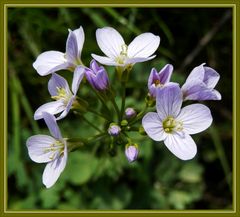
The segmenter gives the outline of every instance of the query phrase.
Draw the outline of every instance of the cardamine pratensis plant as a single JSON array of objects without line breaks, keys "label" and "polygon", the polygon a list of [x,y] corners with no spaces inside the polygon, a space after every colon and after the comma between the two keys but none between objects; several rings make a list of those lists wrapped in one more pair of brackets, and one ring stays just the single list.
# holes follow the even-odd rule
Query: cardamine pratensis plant
[{"label": "cardamine pratensis plant", "polygon": [[[110,147],[121,144],[125,150],[126,159],[131,163],[137,159],[139,151],[139,145],[134,142],[134,138],[130,138],[128,132],[138,129],[142,136],[147,136],[156,141],[163,141],[167,148],[177,157],[182,160],[192,159],[197,154],[197,146],[190,135],[205,131],[212,124],[212,117],[210,109],[205,105],[198,103],[192,104],[182,107],[183,102],[187,100],[221,100],[220,92],[214,89],[220,77],[215,70],[202,64],[194,68],[180,89],[179,83],[170,82],[173,69],[171,64],[166,65],[158,72],[155,68],[151,69],[147,85],[149,90],[145,99],[145,108],[137,113],[135,108],[126,107],[125,103],[126,97],[126,85],[129,81],[129,74],[136,63],[144,62],[156,58],[154,54],[160,43],[160,37],[150,33],[144,33],[139,35],[127,46],[121,35],[114,28],[108,27],[97,29],[96,38],[98,45],[105,56],[92,54],[93,59],[88,67],[84,65],[81,59],[81,55],[85,38],[83,27],[73,31],[69,30],[65,53],[57,51],[47,51],[39,55],[33,65],[34,69],[42,76],[52,74],[48,84],[48,88],[52,101],[42,105],[36,111],[34,115],[35,120],[43,119],[48,127],[51,135],[33,135],[26,142],[30,158],[37,163],[47,163],[42,176],[43,184],[48,188],[53,186],[66,166],[69,152],[87,144],[92,140],[88,138],[71,141],[71,138],[63,138],[57,123],[61,119],[65,118],[71,110],[77,115],[86,112],[91,112],[102,117],[103,131],[92,136],[103,140],[102,142]],[[101,101],[104,109],[97,111],[88,107],[87,99],[83,99],[78,96],[78,90],[84,77],[91,86],[96,95],[97,99]],[[113,88],[115,84],[110,82],[106,69],[101,64],[115,67],[118,79],[113,82],[120,82],[122,90],[122,101],[120,108],[115,101],[116,92]],[[73,72],[71,88],[65,78],[55,73],[61,70],[68,70]],[[102,110],[111,111],[106,102],[110,102],[118,121],[114,121],[112,116]],[[111,137],[112,144],[106,144],[106,137]],[[153,106],[156,106],[156,112],[148,112]]]}]

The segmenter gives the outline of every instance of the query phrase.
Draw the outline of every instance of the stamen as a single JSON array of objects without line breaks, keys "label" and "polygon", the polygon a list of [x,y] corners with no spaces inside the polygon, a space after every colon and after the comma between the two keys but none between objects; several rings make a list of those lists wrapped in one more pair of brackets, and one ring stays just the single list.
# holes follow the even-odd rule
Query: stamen
[{"label": "stamen", "polygon": [[158,79],[154,81],[155,87],[163,87],[163,84],[161,84],[160,79],[159,81]]},{"label": "stamen", "polygon": [[166,133],[172,133],[174,131],[182,131],[183,129],[183,123],[179,121],[177,121],[172,117],[170,116],[166,118],[163,122],[163,128]]}]

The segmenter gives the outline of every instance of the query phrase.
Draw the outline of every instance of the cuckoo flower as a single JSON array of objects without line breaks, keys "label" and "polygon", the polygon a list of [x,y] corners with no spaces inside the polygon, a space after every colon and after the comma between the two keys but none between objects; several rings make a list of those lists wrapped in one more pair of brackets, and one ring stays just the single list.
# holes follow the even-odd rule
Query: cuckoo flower
[{"label": "cuckoo flower", "polygon": [[90,68],[86,68],[85,71],[85,75],[88,81],[91,85],[91,86],[97,90],[105,90],[107,89],[109,85],[109,81],[107,73],[103,66],[99,66],[95,60],[92,60],[90,64]]},{"label": "cuckoo flower", "polygon": [[114,28],[109,27],[105,27],[100,29],[97,29],[96,34],[97,43],[102,51],[106,56],[106,57],[93,54],[92,53],[92,57],[99,62],[105,65],[119,66],[125,68],[130,65],[133,65],[134,63],[147,61],[154,58],[156,55],[151,56],[157,49],[160,43],[160,37],[155,35],[151,33],[143,33],[138,36],[127,46],[122,37]]},{"label": "cuckoo flower", "polygon": [[214,89],[220,77],[220,75],[213,69],[209,67],[203,66],[206,64],[204,63],[194,68],[188,77],[186,81],[182,87],[182,89],[184,100],[221,100],[221,95],[218,91]]},{"label": "cuckoo flower", "polygon": [[176,84],[171,84],[166,87],[157,90],[156,105],[157,113],[153,112],[147,113],[143,118],[142,123],[145,130],[149,137],[156,141],[164,141],[164,143],[167,147],[174,155],[183,160],[188,160],[193,158],[197,152],[197,148],[195,143],[190,134],[195,134],[200,132],[206,129],[210,126],[212,122],[212,118],[210,110],[205,105],[199,104],[195,104],[189,105],[181,109],[182,103],[182,93],[179,86]]},{"label": "cuckoo flower", "polygon": [[68,39],[67,37],[66,46],[66,51],[65,53],[57,51],[48,51],[41,53],[33,64],[33,66],[36,70],[41,76],[44,76],[57,71],[65,69],[72,70],[73,70],[73,72],[77,65],[82,65],[81,58],[81,54],[85,37],[84,32],[82,27],[80,27],[80,28],[73,31],[69,30]]},{"label": "cuckoo flower", "polygon": [[137,159],[139,150],[138,149],[138,145],[136,144],[127,144],[125,148],[125,155],[128,160],[130,163],[136,160]]},{"label": "cuckoo flower", "polygon": [[148,79],[148,87],[150,95],[155,98],[156,96],[156,92],[157,88],[161,88],[162,87],[169,82],[172,74],[173,68],[174,67],[170,64],[167,64],[161,69],[159,73],[157,71],[155,68],[152,69],[150,75]]},{"label": "cuckoo flower", "polygon": [[71,92],[67,82],[63,77],[55,73],[52,73],[52,76],[48,83],[48,88],[49,92],[51,95],[52,99],[57,100],[55,101],[44,104],[37,109],[34,115],[34,119],[37,120],[43,118],[43,112],[47,112],[53,115],[60,113],[61,113],[57,120],[59,120],[63,118],[67,115],[71,108],[72,108],[77,105],[76,96],[81,81],[82,81],[84,74],[84,68],[80,66],[78,66],[74,72],[72,86],[72,90]]},{"label": "cuckoo flower", "polygon": [[52,136],[44,135],[36,135],[32,136],[28,139],[26,143],[28,150],[29,155],[32,160],[37,163],[47,163],[43,173],[42,180],[44,185],[48,188],[52,187],[55,183],[66,166],[68,154],[66,142],[62,137],[58,126],[56,120],[54,116],[48,113],[44,112],[43,117],[47,125]]}]

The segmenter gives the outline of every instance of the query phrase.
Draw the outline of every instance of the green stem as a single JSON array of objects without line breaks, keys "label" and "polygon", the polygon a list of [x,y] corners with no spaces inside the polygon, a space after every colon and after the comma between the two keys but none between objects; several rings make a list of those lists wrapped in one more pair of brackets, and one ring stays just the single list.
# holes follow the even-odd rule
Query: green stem
[{"label": "green stem", "polygon": [[88,108],[88,111],[103,118],[106,119],[106,120],[111,122],[111,120],[109,119],[110,118],[105,115],[94,110],[90,108]]},{"label": "green stem", "polygon": [[116,112],[118,117],[118,122],[120,125],[121,119],[120,111],[117,105],[114,97],[111,97],[110,100],[111,101]]},{"label": "green stem", "polygon": [[125,107],[126,93],[126,82],[124,82],[126,81],[122,82],[122,102],[121,106],[120,121],[124,118],[123,117]]},{"label": "green stem", "polygon": [[81,116],[84,121],[88,124],[99,132],[102,133],[102,130],[100,129],[92,123],[84,116],[83,115]]}]

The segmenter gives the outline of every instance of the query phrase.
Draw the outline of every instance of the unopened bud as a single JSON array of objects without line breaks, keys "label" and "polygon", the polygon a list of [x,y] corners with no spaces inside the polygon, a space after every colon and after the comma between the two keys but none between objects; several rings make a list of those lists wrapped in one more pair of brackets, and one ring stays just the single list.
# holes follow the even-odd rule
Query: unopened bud
[{"label": "unopened bud", "polygon": [[136,160],[138,156],[138,151],[139,153],[138,149],[138,145],[136,144],[130,144],[132,145],[127,144],[125,148],[125,155],[128,160],[130,163]]},{"label": "unopened bud", "polygon": [[121,129],[117,124],[113,123],[111,123],[108,129],[108,131],[109,135],[114,136],[114,137],[119,135],[121,131]]},{"label": "unopened bud", "polygon": [[132,108],[127,108],[125,111],[126,118],[128,119],[132,118],[136,116],[136,111]]}]

